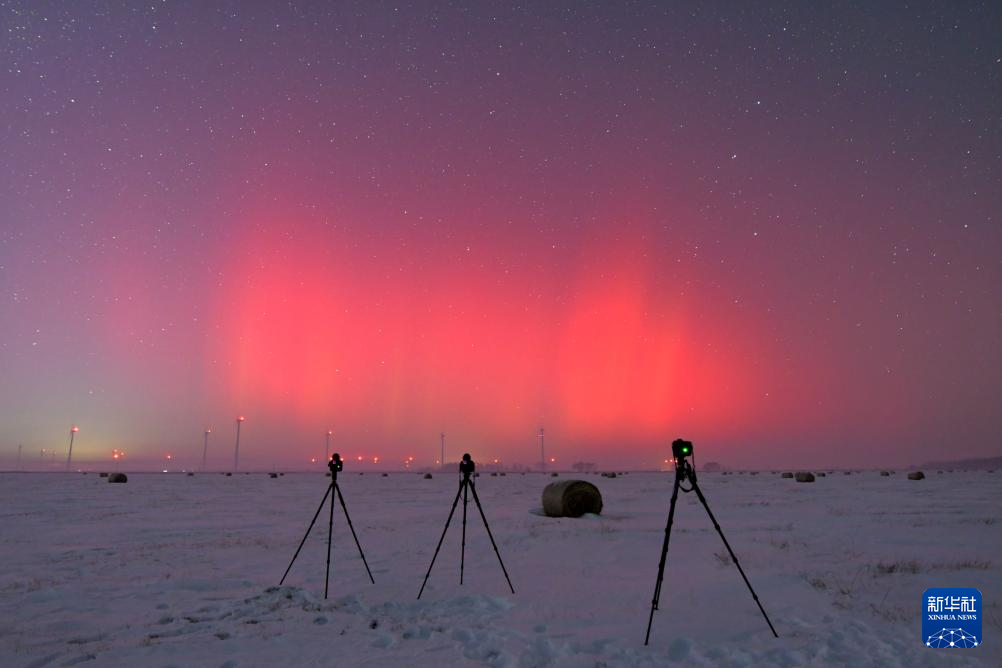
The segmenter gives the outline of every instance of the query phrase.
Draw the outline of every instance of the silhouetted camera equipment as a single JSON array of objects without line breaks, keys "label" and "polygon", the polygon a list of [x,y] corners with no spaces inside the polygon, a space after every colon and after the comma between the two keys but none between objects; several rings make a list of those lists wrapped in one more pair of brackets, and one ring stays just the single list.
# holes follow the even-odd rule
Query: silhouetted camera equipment
[{"label": "silhouetted camera equipment", "polygon": [[467,508],[469,493],[471,493],[484,524],[487,533],[498,559],[505,578],[513,595],[515,593],[512,584],[489,526],[477,493],[473,475],[475,471],[475,464],[469,453],[464,453],[459,466],[459,471],[462,475],[457,493],[441,536],[436,548],[430,565],[418,594],[419,600],[424,590],[460,498],[463,500],[463,512],[460,575],[460,583],[462,586],[464,576]]},{"label": "silhouetted camera equipment", "polygon": [[693,454],[693,446],[692,442],[680,438],[673,441],[672,448],[673,457],[678,461]]},{"label": "silhouetted camera equipment", "polygon": [[[656,582],[645,640],[646,646],[649,642],[654,613],[658,609],[666,565],[669,543],[679,491],[687,493],[694,491],[707,513],[715,529],[720,536],[730,556],[742,577],[759,609],[774,636],[779,637],[735,555],[710,509],[706,500],[697,482],[697,477],[694,469],[687,458],[693,455],[694,450],[691,442],[680,438],[672,441],[672,452],[675,459],[675,478]],[[689,486],[685,486],[686,481]]]},{"label": "silhouetted camera equipment", "polygon": [[326,492],[308,528],[280,582],[280,586],[283,584],[327,501],[328,496],[330,496],[330,509],[328,527],[327,558],[324,599],[328,596],[332,541],[335,498],[339,501],[362,560],[371,582],[374,584],[374,579],[367,563],[356,533],[346,507],[340,485],[337,480],[337,473],[343,470],[343,462],[338,452],[334,453],[328,465],[331,475],[331,479]]}]

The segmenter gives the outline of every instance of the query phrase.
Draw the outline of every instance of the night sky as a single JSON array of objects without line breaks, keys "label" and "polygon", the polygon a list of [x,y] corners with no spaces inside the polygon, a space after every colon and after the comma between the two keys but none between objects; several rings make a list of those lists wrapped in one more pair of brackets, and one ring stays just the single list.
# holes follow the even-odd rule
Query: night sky
[{"label": "night sky", "polygon": [[39,465],[40,448],[57,451],[51,468],[63,468],[70,426],[78,423],[74,459],[107,462],[116,447],[136,466],[157,465],[170,451],[181,466],[201,460],[203,430],[211,426],[209,466],[230,466],[237,415],[242,415],[241,466],[307,466],[333,430],[333,449],[399,466],[406,455],[432,466],[444,430],[449,461],[465,452],[510,464],[539,462],[539,427],[559,467],[584,459],[608,466],[657,466],[679,435],[695,441],[699,460],[734,466],[864,466],[1000,454],[1002,434],[1002,7],[997,3],[599,3],[160,2],[0,2],[0,465],[11,466],[22,443],[26,467]]}]

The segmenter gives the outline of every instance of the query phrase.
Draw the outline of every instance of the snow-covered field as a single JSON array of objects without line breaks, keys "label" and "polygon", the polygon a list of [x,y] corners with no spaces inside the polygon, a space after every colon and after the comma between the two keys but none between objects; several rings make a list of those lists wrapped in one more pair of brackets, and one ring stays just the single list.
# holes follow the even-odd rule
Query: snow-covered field
[{"label": "snow-covered field", "polygon": [[[477,487],[517,594],[511,595],[472,500],[467,531],[465,584],[459,586],[460,507],[420,602],[417,595],[457,488],[457,476],[438,474],[431,481],[411,473],[359,476],[346,469],[339,481],[376,583],[371,585],[339,507],[336,511],[330,599],[323,600],[327,513],[322,515],[282,588],[280,579],[327,487],[320,474],[233,475],[130,474],[128,484],[110,484],[95,474],[0,474],[0,666],[443,666],[476,665],[505,666],[942,666],[1002,664],[1002,557],[1002,475],[983,472],[930,474],[924,482],[870,472],[846,476],[839,473],[805,485],[774,475],[701,474],[700,485],[781,637],[773,638],[694,493],[680,497],[662,596],[649,648],[643,643],[670,497],[672,474],[634,473],[613,479],[583,475],[602,489],[604,513],[579,519],[553,519],[540,516],[540,492],[551,479],[538,474],[479,477]],[[928,650],[921,641],[921,595],[927,587],[977,587],[985,598],[984,645],[970,650]]]}]

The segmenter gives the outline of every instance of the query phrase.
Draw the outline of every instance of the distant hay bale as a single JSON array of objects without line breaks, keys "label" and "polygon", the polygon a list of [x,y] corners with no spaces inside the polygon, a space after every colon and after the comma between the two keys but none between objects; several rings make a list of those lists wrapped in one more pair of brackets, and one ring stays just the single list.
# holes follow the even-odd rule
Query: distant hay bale
[{"label": "distant hay bale", "polygon": [[552,474],[551,472],[551,477],[558,477],[558,473],[554,472]]},{"label": "distant hay bale", "polygon": [[598,488],[588,482],[580,480],[567,480],[548,484],[544,489],[542,495],[542,502],[544,513],[551,517],[580,517],[586,513],[600,514],[603,506],[602,498]]},{"label": "distant hay bale", "polygon": [[811,483],[815,482],[815,476],[810,472],[797,472],[795,476],[796,482],[803,483]]},{"label": "distant hay bale", "polygon": [[186,475],[189,477],[193,477],[194,475],[194,473],[192,472],[188,472]]},{"label": "distant hay bale", "polygon": [[382,473],[381,476],[384,477],[388,477],[388,473]]},{"label": "distant hay bale", "polygon": [[100,472],[98,476],[102,478],[106,478],[110,475],[109,474],[108,472]]},{"label": "distant hay bale", "polygon": [[423,477],[425,478],[423,479],[432,479],[433,477],[431,473],[425,473]]},{"label": "distant hay bale", "polygon": [[605,472],[601,473],[602,476],[608,478],[613,479],[617,477],[617,473],[613,472]]},{"label": "distant hay bale", "polygon": [[850,475],[853,473],[850,471],[844,471],[843,474],[846,475]]},{"label": "distant hay bale", "polygon": [[880,476],[884,477],[888,477],[890,476],[890,472],[886,471],[881,471],[880,474]]},{"label": "distant hay bale", "polygon": [[907,476],[909,480],[921,480],[925,478],[925,474],[921,471],[916,471],[910,472]]},{"label": "distant hay bale", "polygon": [[113,473],[108,476],[108,483],[126,483],[128,479],[125,473]]},{"label": "distant hay bale", "polygon": [[500,476],[505,477],[506,475],[506,473],[504,472],[500,472]]},{"label": "distant hay bale", "polygon": [[826,473],[824,472],[818,472],[817,475],[819,477],[826,477]]},{"label": "distant hay bale", "polygon": [[278,474],[274,472],[270,472],[272,473],[269,473],[269,477],[273,479],[277,479],[278,478]]},{"label": "distant hay bale", "polygon": [[791,472],[784,472],[781,474],[781,478],[788,479],[790,479],[794,478],[794,474]]},{"label": "distant hay bale", "polygon": [[232,472],[226,472],[225,475],[227,477],[232,477]]},{"label": "distant hay bale", "polygon": [[490,473],[491,477],[497,477],[498,475],[498,473],[496,472],[492,472]]}]

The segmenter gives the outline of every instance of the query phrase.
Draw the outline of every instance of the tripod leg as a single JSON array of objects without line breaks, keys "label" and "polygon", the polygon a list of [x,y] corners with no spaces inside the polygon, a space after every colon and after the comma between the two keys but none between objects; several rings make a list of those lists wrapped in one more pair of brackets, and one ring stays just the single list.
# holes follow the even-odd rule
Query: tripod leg
[{"label": "tripod leg", "polygon": [[417,598],[420,599],[435,561],[439,552],[441,546],[461,495],[465,486],[465,481],[460,483],[460,487],[451,508],[449,515],[428,570],[425,577]]},{"label": "tripod leg", "polygon": [[645,645],[649,644],[649,638],[652,625],[654,612],[658,607],[666,563],[670,537],[681,479],[677,472],[670,503],[670,507],[660,559],[655,589],[653,597],[647,630],[645,638]]},{"label": "tripod leg", "polygon": [[331,493],[332,485],[330,485],[327,490],[306,532],[282,578],[280,582],[280,587],[284,582],[284,580],[287,576],[294,562],[298,556],[324,505],[327,499],[327,495]]},{"label": "tripod leg", "polygon": [[360,553],[362,559],[371,581],[374,585],[374,580],[371,571],[368,566],[365,557],[354,529],[344,501],[339,485],[335,484],[335,490],[337,494],[350,529]]},{"label": "tripod leg", "polygon": [[464,485],[463,498],[463,512],[462,531],[461,554],[461,572],[460,583],[462,586],[463,582],[465,556],[465,545],[468,498],[468,487]]},{"label": "tripod leg", "polygon": [[699,499],[709,516],[715,528],[722,540],[757,605],[774,636],[778,639],[778,635],[742,568],[735,554],[724,535],[697,483],[693,481],[692,485]]},{"label": "tripod leg", "polygon": [[515,593],[497,546],[491,532],[479,499],[474,483],[470,482],[469,485],[472,491],[475,502],[479,511],[492,544],[497,556],[503,572],[512,594]]},{"label": "tripod leg", "polygon": [[[324,598],[327,599],[328,593],[329,576],[331,553],[333,526],[333,520],[335,500],[334,496],[332,493],[330,503],[329,524],[327,560],[325,579],[325,594]],[[331,485],[333,489],[335,483],[332,481]]]}]

